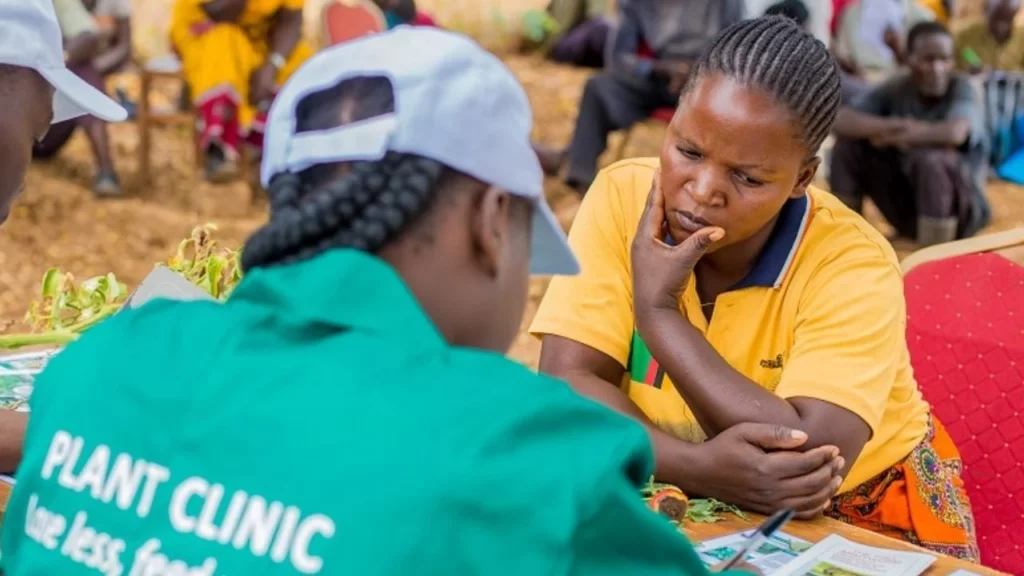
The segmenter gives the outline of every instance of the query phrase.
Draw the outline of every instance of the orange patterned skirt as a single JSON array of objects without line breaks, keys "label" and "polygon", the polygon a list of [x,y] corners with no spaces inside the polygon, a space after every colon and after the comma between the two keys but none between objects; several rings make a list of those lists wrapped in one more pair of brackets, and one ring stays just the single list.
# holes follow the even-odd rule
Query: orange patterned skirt
[{"label": "orange patterned skirt", "polygon": [[961,478],[962,464],[958,449],[940,422],[932,417],[928,435],[904,460],[876,477],[835,498],[827,516],[867,530],[914,544],[938,553],[975,562],[980,561],[972,510]]}]

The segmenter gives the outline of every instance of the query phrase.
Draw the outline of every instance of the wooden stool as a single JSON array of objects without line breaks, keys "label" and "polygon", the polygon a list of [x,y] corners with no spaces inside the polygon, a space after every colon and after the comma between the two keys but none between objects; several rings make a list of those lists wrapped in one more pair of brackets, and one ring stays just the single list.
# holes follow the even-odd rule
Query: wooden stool
[{"label": "wooden stool", "polygon": [[[194,164],[200,168],[205,160],[205,156],[199,132],[196,128],[196,117],[189,98],[182,98],[174,112],[158,112],[151,107],[150,96],[156,80],[173,80],[178,82],[188,91],[181,70],[181,62],[172,56],[152,60],[143,65],[140,74],[140,96],[137,111],[137,120],[140,132],[140,140],[138,154],[138,164],[139,184],[144,185],[150,182],[151,169],[152,127],[157,126],[172,126],[187,125],[192,135],[194,152]],[[244,145],[239,147],[239,173],[244,178],[248,178],[251,163],[249,155]],[[183,111],[182,105],[188,106]]]},{"label": "wooden stool", "polygon": [[204,155],[201,149],[200,138],[195,126],[195,116],[191,110],[181,111],[176,109],[170,112],[159,112],[153,109],[149,101],[155,80],[174,80],[184,84],[181,69],[181,64],[174,56],[151,60],[142,65],[140,73],[140,95],[137,110],[137,121],[140,132],[140,139],[138,151],[138,170],[140,185],[148,184],[151,176],[151,166],[152,128],[156,126],[168,126],[187,125],[193,135],[195,160],[197,164],[201,163]]}]

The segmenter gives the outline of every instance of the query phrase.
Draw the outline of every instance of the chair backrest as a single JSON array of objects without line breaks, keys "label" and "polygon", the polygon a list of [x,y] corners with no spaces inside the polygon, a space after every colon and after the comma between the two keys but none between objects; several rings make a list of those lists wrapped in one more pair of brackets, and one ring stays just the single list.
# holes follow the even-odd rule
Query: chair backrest
[{"label": "chair backrest", "polygon": [[323,47],[331,46],[356,39],[363,36],[384,31],[387,27],[385,16],[377,6],[370,0],[328,0],[323,6],[321,12],[322,32],[321,43]]},{"label": "chair backrest", "polygon": [[1021,125],[1018,119],[1024,111],[1024,74],[997,72],[990,75],[983,81],[982,88],[984,99],[985,124],[988,134],[987,149],[989,162],[994,166],[999,166],[1019,147],[1022,141],[1020,133]]},{"label": "chair backrest", "polygon": [[1024,451],[1024,268],[995,253],[965,254],[915,265],[905,276],[905,288],[908,310],[907,342],[919,388],[960,449],[964,467],[963,478],[974,512],[983,564],[1013,574],[1024,574]]}]

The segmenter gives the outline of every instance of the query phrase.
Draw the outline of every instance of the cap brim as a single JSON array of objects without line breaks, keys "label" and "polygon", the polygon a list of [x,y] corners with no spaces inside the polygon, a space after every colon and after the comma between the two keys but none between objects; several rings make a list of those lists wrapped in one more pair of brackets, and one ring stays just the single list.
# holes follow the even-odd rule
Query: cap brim
[{"label": "cap brim", "polygon": [[85,115],[90,115],[109,122],[120,122],[127,118],[127,111],[113,100],[66,68],[56,68],[40,69],[39,72],[55,89],[53,104],[53,123],[69,120]]},{"label": "cap brim", "polygon": [[535,207],[533,217],[530,274],[540,276],[563,275],[577,275],[580,271],[580,266],[569,245],[566,236],[554,214],[543,199],[539,199],[534,202]]}]

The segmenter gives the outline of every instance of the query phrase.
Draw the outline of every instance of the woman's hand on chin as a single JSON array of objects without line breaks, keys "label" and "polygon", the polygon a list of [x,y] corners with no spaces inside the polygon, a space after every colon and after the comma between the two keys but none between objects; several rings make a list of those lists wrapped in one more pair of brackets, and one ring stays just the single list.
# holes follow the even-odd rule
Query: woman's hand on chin
[{"label": "woman's hand on chin", "polygon": [[631,254],[634,312],[639,322],[645,313],[655,309],[679,311],[679,301],[696,264],[709,248],[724,236],[724,229],[710,226],[699,229],[675,246],[665,242],[666,230],[664,198],[660,185],[660,172],[656,172],[647,203],[631,248]]}]

